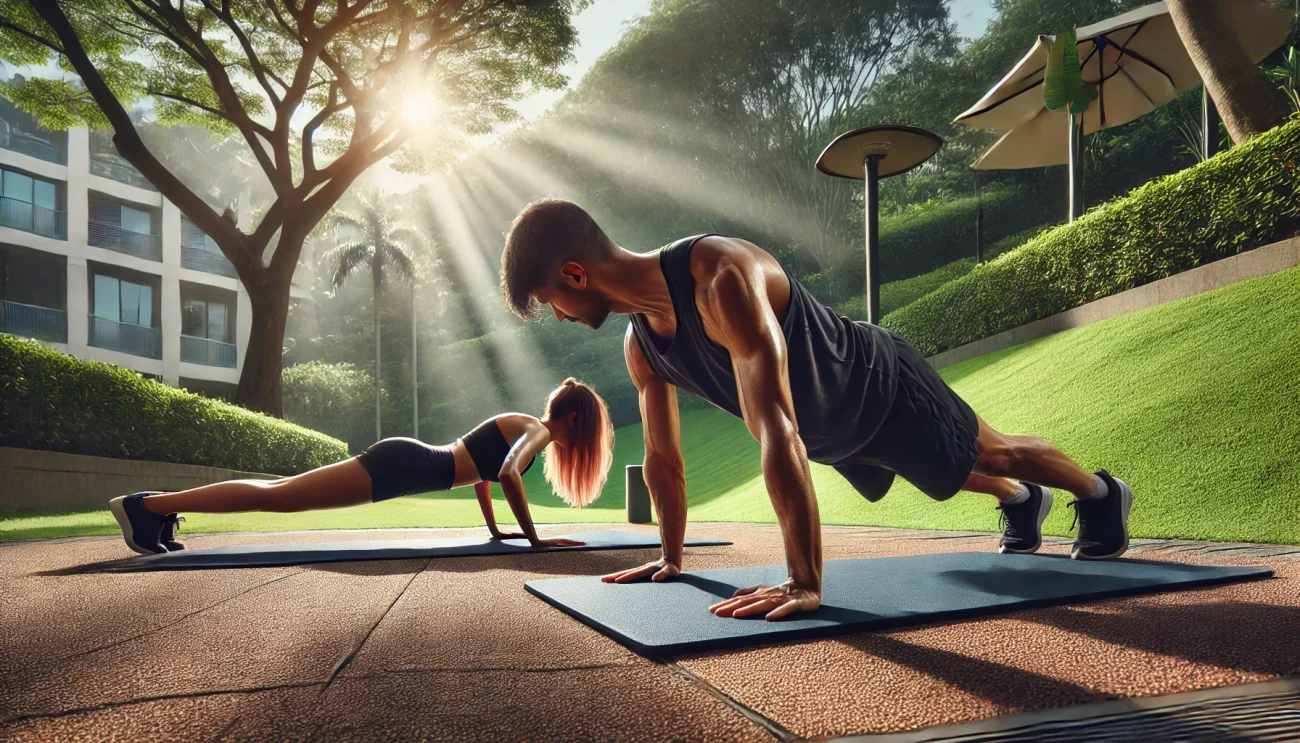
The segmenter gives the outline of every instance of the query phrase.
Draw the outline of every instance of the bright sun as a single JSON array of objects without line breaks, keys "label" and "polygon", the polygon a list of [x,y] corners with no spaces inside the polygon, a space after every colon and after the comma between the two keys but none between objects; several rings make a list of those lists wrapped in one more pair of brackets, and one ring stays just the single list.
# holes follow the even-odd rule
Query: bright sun
[{"label": "bright sun", "polygon": [[409,126],[415,127],[427,124],[432,120],[436,112],[436,102],[432,93],[425,91],[416,91],[407,95],[402,104],[401,113],[404,122]]}]

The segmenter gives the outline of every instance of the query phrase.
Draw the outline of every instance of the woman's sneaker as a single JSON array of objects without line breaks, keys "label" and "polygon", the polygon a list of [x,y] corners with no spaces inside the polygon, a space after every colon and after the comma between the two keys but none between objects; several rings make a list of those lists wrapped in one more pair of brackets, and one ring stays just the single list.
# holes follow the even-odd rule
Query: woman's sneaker
[{"label": "woman's sneaker", "polygon": [[1041,527],[1052,506],[1052,489],[1028,483],[1022,483],[1029,489],[1029,497],[1023,502],[1012,505],[999,505],[997,509],[1003,511],[1000,520],[1003,524],[1004,529],[999,548],[999,553],[1010,553],[1027,554],[1037,551],[1041,545]]},{"label": "woman's sneaker", "polygon": [[165,518],[148,510],[141,501],[146,496],[156,494],[152,492],[143,492],[115,498],[110,501],[110,509],[122,530],[125,542],[134,551],[143,555],[163,553],[169,551],[160,543],[160,536]]},{"label": "woman's sneaker", "polygon": [[1129,542],[1127,521],[1132,502],[1132,492],[1127,484],[1103,470],[1093,473],[1104,481],[1108,488],[1107,494],[1100,498],[1076,500],[1068,505],[1074,509],[1079,531],[1071,552],[1071,558],[1085,560],[1097,560],[1117,558],[1126,552]]},{"label": "woman's sneaker", "polygon": [[181,551],[185,549],[183,544],[175,540],[175,536],[179,529],[179,522],[186,521],[184,517],[174,513],[165,515],[160,534],[160,543],[165,547],[168,552],[172,552]]}]

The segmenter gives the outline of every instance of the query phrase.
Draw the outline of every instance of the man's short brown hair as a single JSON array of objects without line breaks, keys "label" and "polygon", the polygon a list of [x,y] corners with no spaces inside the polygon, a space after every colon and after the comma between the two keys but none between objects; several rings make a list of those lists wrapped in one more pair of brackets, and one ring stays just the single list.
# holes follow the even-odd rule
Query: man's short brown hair
[{"label": "man's short brown hair", "polygon": [[604,257],[612,252],[613,244],[589,214],[575,203],[561,199],[545,198],[532,202],[523,208],[510,227],[503,250],[500,273],[501,290],[507,305],[514,314],[525,320],[534,320],[541,316],[541,307],[532,295],[533,290],[557,280],[559,268],[566,263]]}]

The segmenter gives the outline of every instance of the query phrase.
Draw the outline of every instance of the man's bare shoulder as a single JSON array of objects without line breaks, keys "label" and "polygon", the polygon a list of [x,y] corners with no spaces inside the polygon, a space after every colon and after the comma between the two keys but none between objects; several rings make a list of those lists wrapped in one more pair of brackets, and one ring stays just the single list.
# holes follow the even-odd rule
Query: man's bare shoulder
[{"label": "man's bare shoulder", "polygon": [[740,238],[717,235],[711,235],[698,239],[691,253],[691,271],[698,284],[702,281],[707,282],[725,268],[738,268],[747,272],[751,271],[764,272],[771,266],[779,265],[773,256],[755,244]]}]

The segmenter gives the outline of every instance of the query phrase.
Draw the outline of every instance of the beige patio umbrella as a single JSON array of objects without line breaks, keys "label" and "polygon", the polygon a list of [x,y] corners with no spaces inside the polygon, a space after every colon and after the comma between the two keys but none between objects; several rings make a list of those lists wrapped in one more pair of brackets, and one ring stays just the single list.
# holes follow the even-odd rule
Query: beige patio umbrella
[{"label": "beige patio umbrella", "polygon": [[[1200,77],[1184,46],[1162,1],[1077,30],[1076,36],[1083,80],[1098,87],[1099,97],[1081,117],[1083,135],[1127,123],[1171,101],[1176,95],[1201,83]],[[1070,160],[1070,117],[1065,110],[1047,111],[1043,96],[1043,82],[1051,38],[1041,35],[1031,50],[997,85],[953,123],[1007,133],[972,166],[977,169],[1010,169],[1065,164]],[[1212,0],[1221,4],[1220,17],[1225,20],[1225,32],[1233,34],[1252,60],[1258,62],[1285,42],[1291,30],[1292,13],[1260,0]]]}]

